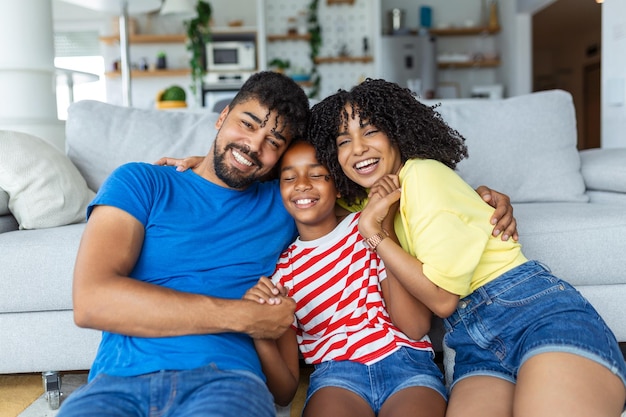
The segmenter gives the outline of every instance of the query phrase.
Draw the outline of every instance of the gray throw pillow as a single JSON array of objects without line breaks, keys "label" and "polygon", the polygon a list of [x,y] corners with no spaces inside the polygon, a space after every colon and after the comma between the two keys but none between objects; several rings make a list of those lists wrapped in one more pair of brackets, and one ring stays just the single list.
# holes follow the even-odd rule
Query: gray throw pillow
[{"label": "gray throw pillow", "polygon": [[76,102],[70,106],[66,123],[66,152],[86,180],[89,187],[96,191],[115,168],[127,162],[154,162],[163,156],[182,157],[194,155],[206,155],[214,140],[216,133],[215,124],[218,114],[207,112],[179,111],[132,108],[119,106],[96,101],[83,100]]},{"label": "gray throw pillow", "polygon": [[[588,202],[582,175],[580,157],[576,147],[577,137],[575,114],[572,97],[569,93],[559,90],[552,90],[498,100],[476,99],[452,100],[441,100],[441,106],[437,108],[445,121],[464,136],[468,147],[469,157],[458,165],[458,173],[472,186],[485,185],[509,195],[513,203],[530,202]],[[434,104],[436,100],[426,104]]]}]

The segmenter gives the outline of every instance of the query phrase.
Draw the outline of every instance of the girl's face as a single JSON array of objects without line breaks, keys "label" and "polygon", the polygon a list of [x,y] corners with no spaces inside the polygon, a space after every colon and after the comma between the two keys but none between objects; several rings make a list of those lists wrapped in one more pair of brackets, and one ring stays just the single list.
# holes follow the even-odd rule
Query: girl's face
[{"label": "girl's face", "polygon": [[336,199],[340,196],[327,168],[316,159],[315,150],[311,143],[299,142],[290,147],[284,155],[280,165],[280,190],[284,206],[291,215],[295,219],[301,239],[308,240],[319,238],[331,232],[337,226],[337,218],[334,211]]},{"label": "girl's face", "polygon": [[[343,171],[347,177],[364,188],[370,188],[379,179],[387,174],[397,174],[402,164],[399,148],[390,141],[387,135],[366,121],[362,122],[357,114],[354,118],[349,118],[346,132],[340,132],[336,139],[338,154],[338,161]],[[350,106],[346,106],[346,110],[350,115],[352,110]]]}]

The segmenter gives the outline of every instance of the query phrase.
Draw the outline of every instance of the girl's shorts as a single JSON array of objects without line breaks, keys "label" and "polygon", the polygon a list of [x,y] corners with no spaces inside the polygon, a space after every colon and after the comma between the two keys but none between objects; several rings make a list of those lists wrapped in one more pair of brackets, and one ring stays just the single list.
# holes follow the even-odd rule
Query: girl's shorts
[{"label": "girl's shorts", "polygon": [[381,360],[371,365],[366,365],[351,361],[328,361],[314,366],[314,371],[311,375],[306,400],[306,404],[313,394],[323,387],[339,387],[355,393],[364,398],[377,415],[383,404],[391,395],[405,388],[418,386],[430,388],[436,391],[447,401],[447,396],[442,373],[434,361],[432,352],[403,347]]},{"label": "girl's shorts", "polygon": [[543,265],[534,261],[529,261],[509,271],[460,300],[456,311],[443,322],[446,329],[445,344],[455,353],[453,380],[451,387],[462,378],[479,375],[495,376],[515,383],[520,368],[525,361],[537,354],[548,352],[567,352],[587,358],[604,366],[626,383],[626,365],[615,336],[594,308],[573,286],[551,274]]}]

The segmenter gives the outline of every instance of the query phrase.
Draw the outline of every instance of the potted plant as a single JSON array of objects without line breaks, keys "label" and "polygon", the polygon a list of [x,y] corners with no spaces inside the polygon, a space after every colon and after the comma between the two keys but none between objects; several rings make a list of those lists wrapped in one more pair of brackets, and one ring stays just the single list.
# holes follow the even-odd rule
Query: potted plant
[{"label": "potted plant", "polygon": [[191,52],[190,62],[192,82],[190,88],[196,99],[196,104],[201,103],[202,83],[203,78],[206,73],[206,68],[205,45],[211,40],[210,23],[212,13],[212,9],[209,3],[202,0],[198,0],[196,7],[197,16],[190,20],[184,22],[188,39],[187,46],[187,50]]},{"label": "potted plant", "polygon": [[162,51],[157,54],[156,68],[159,69],[166,69],[167,67],[167,58],[165,52]]},{"label": "potted plant", "polygon": [[278,58],[273,58],[268,64],[269,67],[274,69],[275,72],[283,73],[288,69],[290,68],[291,64],[290,65],[290,60],[285,60]]}]

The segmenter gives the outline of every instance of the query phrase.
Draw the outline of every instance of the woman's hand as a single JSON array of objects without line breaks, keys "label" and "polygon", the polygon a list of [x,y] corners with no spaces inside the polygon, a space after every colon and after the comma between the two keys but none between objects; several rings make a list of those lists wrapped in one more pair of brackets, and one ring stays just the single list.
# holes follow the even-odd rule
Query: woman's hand
[{"label": "woman's hand", "polygon": [[192,157],[180,158],[163,157],[154,163],[155,165],[170,166],[175,166],[177,171],[185,171],[188,169],[192,169],[197,167],[201,164],[205,157],[201,156],[190,156]]},{"label": "woman's hand", "polygon": [[475,190],[482,198],[486,202],[490,205],[495,208],[491,221],[494,226],[492,233],[494,237],[501,234],[501,240],[505,241],[512,237],[514,241],[518,241],[519,237],[516,227],[516,220],[513,214],[513,207],[510,202],[508,195],[498,192],[483,185],[481,185]]}]

